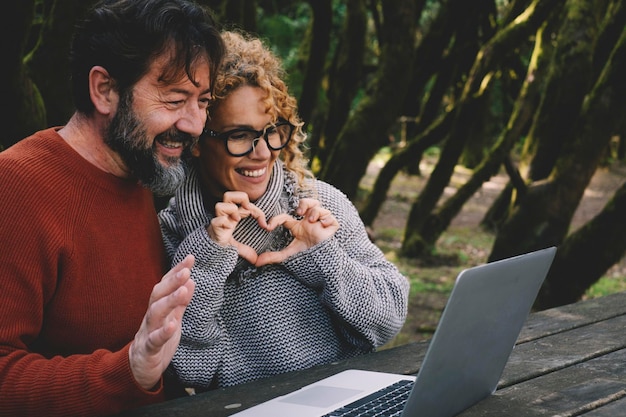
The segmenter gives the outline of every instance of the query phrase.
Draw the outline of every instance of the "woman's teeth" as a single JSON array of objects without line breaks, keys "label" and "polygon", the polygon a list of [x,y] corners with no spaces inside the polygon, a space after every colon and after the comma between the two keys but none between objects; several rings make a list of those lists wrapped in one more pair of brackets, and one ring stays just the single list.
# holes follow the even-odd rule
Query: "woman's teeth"
[{"label": "woman's teeth", "polygon": [[247,177],[259,177],[265,174],[266,170],[266,168],[262,168],[264,169],[252,170],[238,170],[239,173]]}]

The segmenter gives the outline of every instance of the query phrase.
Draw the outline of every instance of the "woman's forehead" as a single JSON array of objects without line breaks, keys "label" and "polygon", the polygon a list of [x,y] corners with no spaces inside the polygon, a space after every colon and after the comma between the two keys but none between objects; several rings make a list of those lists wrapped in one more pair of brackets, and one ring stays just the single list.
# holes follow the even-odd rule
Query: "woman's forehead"
[{"label": "woman's forehead", "polygon": [[242,86],[233,91],[210,110],[211,115],[210,120],[211,124],[227,124],[242,125],[261,120],[271,121],[271,116],[268,111],[263,91],[260,87]]}]

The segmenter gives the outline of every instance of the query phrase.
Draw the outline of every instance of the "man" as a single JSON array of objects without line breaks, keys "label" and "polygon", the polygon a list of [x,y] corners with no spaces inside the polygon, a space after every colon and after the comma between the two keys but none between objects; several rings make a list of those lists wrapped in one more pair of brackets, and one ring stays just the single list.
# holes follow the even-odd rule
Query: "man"
[{"label": "man", "polygon": [[92,9],[77,30],[70,52],[75,113],[64,127],[39,131],[0,154],[0,365],[0,416],[81,416],[104,415],[166,399],[162,375],[179,343],[181,317],[195,287],[189,278],[194,259],[189,256],[169,272],[151,192],[170,194],[184,177],[180,154],[200,135],[205,124],[213,77],[223,54],[223,42],[208,12],[187,0],[103,0]]}]

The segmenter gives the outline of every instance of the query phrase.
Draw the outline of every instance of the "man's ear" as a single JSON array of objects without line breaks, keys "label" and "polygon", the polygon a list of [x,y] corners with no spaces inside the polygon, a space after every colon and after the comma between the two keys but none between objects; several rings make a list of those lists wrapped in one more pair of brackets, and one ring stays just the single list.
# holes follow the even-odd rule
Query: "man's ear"
[{"label": "man's ear", "polygon": [[110,76],[107,70],[100,66],[94,66],[89,73],[89,86],[91,99],[97,111],[102,114],[109,115],[113,114],[117,108],[119,96],[115,88],[114,81]]}]

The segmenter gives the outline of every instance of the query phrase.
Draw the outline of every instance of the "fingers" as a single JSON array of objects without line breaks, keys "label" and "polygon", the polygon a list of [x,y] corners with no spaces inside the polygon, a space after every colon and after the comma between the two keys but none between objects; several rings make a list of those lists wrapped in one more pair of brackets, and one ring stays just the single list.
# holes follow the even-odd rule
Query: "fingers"
[{"label": "fingers", "polygon": [[[332,236],[339,229],[339,223],[330,211],[322,207],[318,200],[307,198],[300,199],[296,214],[303,217],[303,220],[299,220],[286,213],[279,214],[267,221],[264,212],[251,202],[247,193],[233,191],[224,193],[223,201],[216,204],[216,216],[212,220],[207,230],[212,239],[223,245],[236,245],[240,257],[255,265],[259,266],[271,263],[280,263],[288,257],[312,246]],[[281,225],[291,232],[294,240],[287,248],[277,252],[269,252],[259,255],[253,248],[234,239],[233,233],[239,222],[249,216],[255,218],[259,225],[268,231],[274,230]]]},{"label": "fingers", "polygon": [[291,231],[300,221],[290,215],[285,213],[283,213],[273,217],[268,224],[268,229],[273,230],[278,226],[282,225]]},{"label": "fingers", "polygon": [[298,215],[302,216],[312,223],[320,221],[325,227],[334,224],[336,220],[330,211],[330,210],[323,208],[318,200],[308,198],[300,199],[299,205],[296,211]]},{"label": "fingers", "polygon": [[260,226],[264,228],[267,228],[266,218],[264,212],[250,201],[248,195],[244,192],[225,192],[223,202],[231,204],[230,210],[236,209],[240,217],[243,218],[250,216],[256,219]]},{"label": "fingers", "polygon": [[[313,216],[316,220],[312,222],[308,219],[298,220],[289,215],[284,213],[273,217],[269,223],[269,229],[272,230],[281,225],[289,230],[294,239],[290,246],[290,250],[294,248],[298,251],[305,250],[334,235],[339,228],[339,224],[333,215],[327,210],[315,208],[316,214]],[[262,257],[264,263],[268,257]],[[296,253],[292,251],[289,255]],[[257,264],[261,262],[257,260]]]},{"label": "fingers", "polygon": [[258,256],[254,266],[259,267],[269,264],[277,264],[282,262],[292,255],[298,252],[296,246],[289,245],[289,246],[280,251],[266,252],[259,255]]},{"label": "fingers", "polygon": [[232,235],[235,228],[238,222],[226,215],[218,216],[212,218],[208,227],[207,226],[207,231],[211,239],[221,245],[226,246],[230,244],[232,239]]},{"label": "fingers", "polygon": [[[267,230],[268,226],[265,215],[261,209],[249,201],[248,195],[243,192],[228,192],[224,194],[224,201],[216,203],[215,208],[215,216],[207,227],[207,231],[212,239],[224,246],[231,245],[239,246],[232,236],[234,231],[240,221],[245,218],[251,216],[255,219],[261,227]],[[248,259],[251,256],[245,255],[244,258]],[[248,253],[247,249],[244,253]]]},{"label": "fingers", "polygon": [[159,300],[152,305],[146,317],[146,321],[149,331],[146,341],[146,352],[151,353],[155,353],[160,349],[174,337],[180,329],[184,312],[192,297],[195,284],[191,279],[186,284],[180,287],[173,293],[169,296]]},{"label": "fingers", "polygon": [[186,283],[190,279],[191,273],[191,269],[195,261],[193,255],[188,255],[168,272],[163,278],[154,288],[150,298],[150,302],[151,304],[156,301],[171,294]]},{"label": "fingers", "polygon": [[158,381],[171,360],[178,344],[180,337],[182,318],[185,309],[191,300],[196,285],[191,279],[191,271],[194,261],[194,257],[190,255],[169,271],[153,289],[151,294],[148,308],[140,327],[129,349],[129,361],[132,372],[138,384],[147,389],[152,388]]},{"label": "fingers", "polygon": [[303,217],[308,217],[311,222],[317,221],[316,214],[318,209],[321,208],[320,202],[317,200],[309,198],[300,199],[298,207],[296,211],[296,214]]},{"label": "fingers", "polygon": [[339,224],[337,220],[334,215],[330,212],[322,214],[319,218],[319,221],[325,228],[330,227],[337,227],[338,229]]},{"label": "fingers", "polygon": [[[174,330],[176,329],[176,325],[182,317],[184,310],[190,301],[196,284],[191,279],[191,268],[193,267],[194,259],[193,255],[188,255],[185,259],[172,268],[154,288],[150,300],[150,304],[146,316],[146,323],[150,332],[149,341],[158,346],[166,341],[171,336],[169,320],[173,323]],[[157,330],[156,334],[153,334],[153,330]]]},{"label": "fingers", "polygon": [[235,240],[235,244],[237,247],[238,253],[240,257],[244,259],[253,265],[256,263],[258,255],[254,249],[254,248],[236,241]]}]

